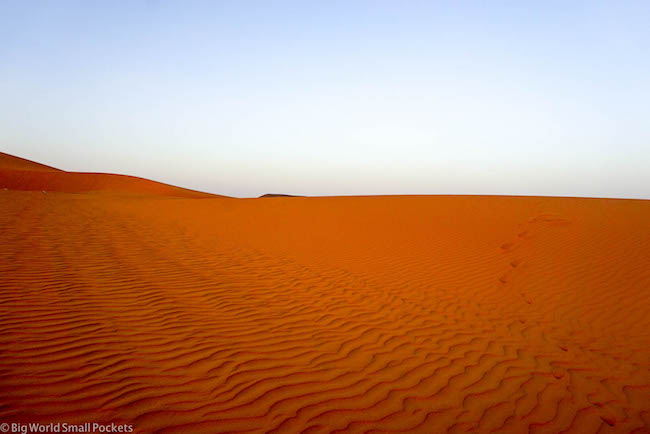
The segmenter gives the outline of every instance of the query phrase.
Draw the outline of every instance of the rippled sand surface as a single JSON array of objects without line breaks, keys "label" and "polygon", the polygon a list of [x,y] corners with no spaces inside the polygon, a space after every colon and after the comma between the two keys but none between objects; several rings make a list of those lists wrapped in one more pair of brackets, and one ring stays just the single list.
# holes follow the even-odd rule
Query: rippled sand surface
[{"label": "rippled sand surface", "polygon": [[[650,205],[649,201],[534,197],[424,196],[232,199],[161,187],[142,189],[136,177],[114,189],[110,182],[98,190],[68,188],[65,181],[56,181],[46,193],[35,191],[0,190],[0,421],[131,423],[137,432],[424,432],[650,432]],[[38,179],[34,166],[10,167],[0,167],[4,184],[20,171]]]}]

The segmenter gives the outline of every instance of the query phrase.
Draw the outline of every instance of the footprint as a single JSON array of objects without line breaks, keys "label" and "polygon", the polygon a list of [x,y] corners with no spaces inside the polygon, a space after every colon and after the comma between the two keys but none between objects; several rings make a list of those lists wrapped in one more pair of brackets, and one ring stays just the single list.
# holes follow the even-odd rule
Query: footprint
[{"label": "footprint", "polygon": [[615,426],[615,419],[611,417],[601,416],[600,415],[601,420],[602,420],[610,426],[613,427]]},{"label": "footprint", "polygon": [[531,223],[537,223],[537,222],[554,224],[559,225],[565,225],[570,224],[570,221],[559,216],[550,214],[543,214],[528,221]]}]

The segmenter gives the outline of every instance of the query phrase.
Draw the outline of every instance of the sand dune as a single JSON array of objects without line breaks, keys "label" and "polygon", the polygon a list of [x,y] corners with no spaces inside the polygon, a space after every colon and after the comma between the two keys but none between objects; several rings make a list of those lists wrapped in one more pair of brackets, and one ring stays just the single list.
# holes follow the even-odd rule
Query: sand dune
[{"label": "sand dune", "polygon": [[18,170],[41,171],[49,171],[62,172],[61,170],[42,164],[29,160],[8,154],[0,152],[0,170]]},{"label": "sand dune", "polygon": [[98,173],[89,173],[67,172],[7,154],[0,153],[0,188],[6,188],[10,190],[19,190],[74,193],[97,192],[123,193],[185,197],[215,197],[215,195],[186,189],[133,176]]},{"label": "sand dune", "polygon": [[[210,199],[94,193],[70,194],[62,187],[60,192],[0,191],[0,421],[131,423],[137,432],[188,433],[244,432],[317,433],[342,432],[604,432],[650,432],[650,202],[635,200],[478,196],[419,196],[246,199]],[[1,182],[12,183],[11,176],[27,176],[14,169],[3,169]],[[93,175],[74,174],[79,183],[94,185]]]}]

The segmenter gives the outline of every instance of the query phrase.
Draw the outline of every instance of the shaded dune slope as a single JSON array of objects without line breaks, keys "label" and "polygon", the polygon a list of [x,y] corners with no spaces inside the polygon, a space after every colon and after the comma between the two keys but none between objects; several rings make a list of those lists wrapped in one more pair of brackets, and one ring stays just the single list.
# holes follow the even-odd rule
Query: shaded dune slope
[{"label": "shaded dune slope", "polygon": [[61,170],[42,164],[29,160],[8,154],[0,152],[0,170],[19,170],[42,171],[47,171],[62,172]]},{"label": "shaded dune slope", "polygon": [[216,195],[186,189],[132,176],[112,174],[67,172],[7,154],[0,153],[0,188],[17,190],[75,193],[94,192],[124,193],[198,198],[203,197],[216,197]]},{"label": "shaded dune slope", "polygon": [[152,196],[129,200],[109,195],[0,191],[0,332],[0,421],[133,423],[137,432],[278,432],[282,433],[451,432],[650,432],[650,201],[560,198],[443,196],[245,199],[241,200],[166,200]]}]

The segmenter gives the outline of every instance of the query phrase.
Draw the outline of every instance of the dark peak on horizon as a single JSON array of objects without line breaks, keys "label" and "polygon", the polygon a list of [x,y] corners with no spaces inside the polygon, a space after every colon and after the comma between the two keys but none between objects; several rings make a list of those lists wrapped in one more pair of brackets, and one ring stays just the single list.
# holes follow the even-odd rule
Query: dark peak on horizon
[{"label": "dark peak on horizon", "polygon": [[282,197],[303,197],[303,196],[284,194],[268,193],[259,197],[259,198],[263,198]]}]

